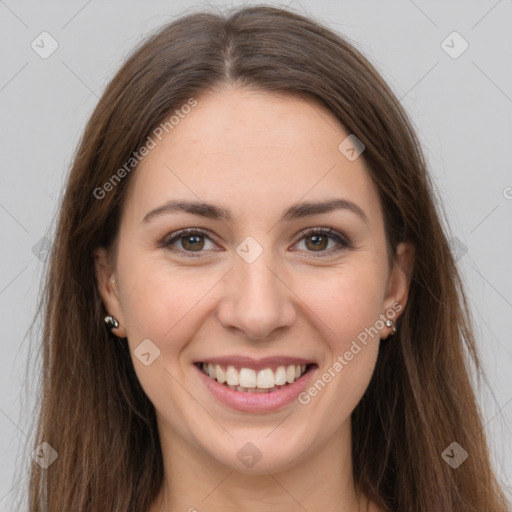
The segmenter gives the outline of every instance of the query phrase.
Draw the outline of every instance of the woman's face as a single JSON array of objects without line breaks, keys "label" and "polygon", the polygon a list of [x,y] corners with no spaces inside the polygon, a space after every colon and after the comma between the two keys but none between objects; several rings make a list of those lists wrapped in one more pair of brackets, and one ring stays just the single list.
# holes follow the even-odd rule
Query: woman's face
[{"label": "woman's face", "polygon": [[123,208],[116,255],[110,261],[100,249],[97,264],[100,289],[108,312],[120,320],[116,335],[127,337],[137,377],[156,410],[161,437],[222,464],[246,472],[280,471],[316,453],[337,438],[350,436],[350,416],[371,380],[380,342],[392,329],[383,323],[386,316],[396,320],[406,300],[412,255],[409,245],[400,245],[395,267],[388,266],[383,218],[378,195],[362,160],[350,147],[349,135],[330,112],[314,102],[287,96],[233,89],[197,96],[197,105],[157,142],[134,172]]}]

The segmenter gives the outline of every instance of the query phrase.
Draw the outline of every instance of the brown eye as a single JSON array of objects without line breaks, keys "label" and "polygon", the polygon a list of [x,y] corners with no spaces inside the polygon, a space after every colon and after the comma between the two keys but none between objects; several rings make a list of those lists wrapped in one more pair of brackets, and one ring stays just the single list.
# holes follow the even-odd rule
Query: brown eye
[{"label": "brown eye", "polygon": [[185,256],[199,256],[204,252],[208,252],[208,249],[215,250],[215,244],[210,238],[208,232],[198,228],[188,228],[170,234],[163,239],[159,244],[160,247],[165,248],[177,253],[180,253]]},{"label": "brown eye", "polygon": [[328,245],[328,237],[325,235],[314,234],[306,238],[306,247],[314,251],[321,251],[326,249]]},{"label": "brown eye", "polygon": [[302,237],[297,244],[299,245],[303,243],[305,248],[298,248],[308,253],[318,253],[314,257],[330,256],[344,250],[352,247],[350,241],[344,236],[329,228],[316,228],[311,230],[304,232]]},{"label": "brown eye", "polygon": [[194,234],[196,235],[188,235],[180,237],[182,247],[186,250],[195,251],[202,250],[205,244],[204,239],[204,235],[200,235]]}]

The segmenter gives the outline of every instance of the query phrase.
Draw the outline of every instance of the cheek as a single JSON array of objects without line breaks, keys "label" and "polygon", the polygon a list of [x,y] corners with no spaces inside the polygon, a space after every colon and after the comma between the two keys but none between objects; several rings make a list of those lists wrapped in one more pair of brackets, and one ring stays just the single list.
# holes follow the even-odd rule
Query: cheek
[{"label": "cheek", "polygon": [[310,311],[309,316],[318,320],[315,327],[320,329],[330,346],[331,350],[336,352],[345,351],[352,341],[361,333],[375,325],[382,311],[385,285],[385,275],[379,265],[363,261],[355,263],[348,263],[337,268],[323,269],[314,276],[309,272],[297,280],[298,295]]},{"label": "cheek", "polygon": [[335,433],[341,424],[347,421],[364,394],[373,374],[378,354],[380,329],[377,322],[382,311],[385,276],[381,271],[381,267],[361,258],[336,270],[330,269],[323,276],[319,271],[316,279],[312,280],[311,275],[304,277],[298,294],[311,311],[308,317],[315,325],[312,325],[318,345],[318,353],[321,358],[318,371],[309,386],[299,398],[300,403],[306,407],[310,421],[309,428],[313,431],[321,431],[326,438]]},{"label": "cheek", "polygon": [[347,420],[365,393],[374,371],[379,349],[381,322],[383,283],[381,274],[374,270],[353,268],[350,272],[346,269],[319,282],[317,287],[304,294],[304,302],[316,313],[309,318],[316,318],[314,328],[318,341],[324,345],[317,350],[322,358],[316,376],[301,398],[301,403],[310,408],[310,417],[323,419],[316,427],[324,430],[326,434],[335,432],[343,422]]},{"label": "cheek", "polygon": [[164,261],[152,259],[143,253],[127,256],[118,262],[119,273],[123,276],[122,303],[128,337],[133,348],[144,339],[149,338],[163,351],[180,350],[180,343],[184,343],[199,327],[199,313],[208,301],[208,296],[214,288],[220,276],[212,272],[202,272],[197,268],[173,268]]}]

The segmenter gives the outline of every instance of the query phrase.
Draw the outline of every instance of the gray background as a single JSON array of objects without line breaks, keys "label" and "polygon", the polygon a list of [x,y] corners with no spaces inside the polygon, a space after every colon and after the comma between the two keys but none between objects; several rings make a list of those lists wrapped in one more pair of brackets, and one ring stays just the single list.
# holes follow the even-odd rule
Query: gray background
[{"label": "gray background", "polygon": [[[304,0],[287,4],[304,14],[312,14],[351,39],[379,70],[401,100],[416,126],[447,214],[459,265],[465,278],[477,329],[480,351],[491,387],[478,392],[497,473],[506,486],[512,482],[512,448],[510,428],[512,417],[512,340],[512,273],[510,269],[512,250],[512,175],[510,167],[512,152],[512,73],[510,62],[512,51],[512,0],[453,1],[399,0],[379,2]],[[29,452],[31,408],[34,402],[37,371],[25,373],[29,346],[37,351],[37,335],[31,342],[26,333],[34,314],[45,252],[63,181],[83,127],[105,86],[129,51],[147,34],[178,14],[208,3],[77,0],[40,2],[17,0],[0,0],[0,91],[2,160],[0,167],[0,313],[1,317],[0,400],[0,510],[11,510],[10,501],[21,484],[15,471],[32,463]],[[32,40],[42,46],[40,35],[45,30],[58,42],[58,49],[45,60],[31,48]],[[455,30],[469,43],[469,48],[455,59],[444,50],[459,53],[464,43],[453,36],[442,42]],[[211,1],[214,6],[243,5]],[[50,49],[50,40],[45,39],[45,50]]]}]

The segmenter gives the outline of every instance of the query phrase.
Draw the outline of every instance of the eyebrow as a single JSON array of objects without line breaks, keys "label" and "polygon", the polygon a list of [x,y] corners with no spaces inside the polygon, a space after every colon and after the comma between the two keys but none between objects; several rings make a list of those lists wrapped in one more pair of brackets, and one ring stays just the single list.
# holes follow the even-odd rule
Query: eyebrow
[{"label": "eyebrow", "polygon": [[[198,201],[171,200],[152,210],[145,215],[143,219],[144,223],[148,222],[154,218],[164,214],[170,214],[183,212],[210,219],[231,221],[233,217],[230,209],[209,203]],[[337,210],[347,210],[357,215],[366,223],[368,223],[368,218],[362,209],[355,202],[340,198],[335,198],[317,202],[302,202],[294,204],[283,212],[280,221],[290,221],[310,216],[331,212]]]}]

